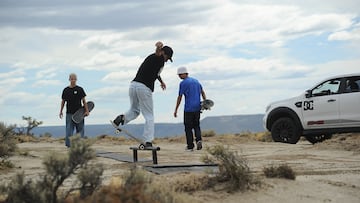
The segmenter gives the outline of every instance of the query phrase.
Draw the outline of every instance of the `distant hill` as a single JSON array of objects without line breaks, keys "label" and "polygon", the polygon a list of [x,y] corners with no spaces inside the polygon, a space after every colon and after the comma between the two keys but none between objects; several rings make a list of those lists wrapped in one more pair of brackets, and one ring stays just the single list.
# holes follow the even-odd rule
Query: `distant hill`
[{"label": "distant hill", "polygon": [[255,114],[251,115],[242,115],[224,116],[208,117],[204,118],[201,122],[201,125],[202,129],[207,130],[213,130],[218,134],[234,133],[247,132],[245,131],[252,132],[262,132],[266,130],[263,127],[262,121],[264,114]]},{"label": "distant hill", "polygon": [[[213,130],[217,134],[229,134],[245,132],[260,132],[265,131],[262,125],[263,114],[254,114],[250,115],[243,115],[221,116],[207,117],[201,120],[201,128],[203,131],[208,130]],[[183,123],[155,123],[155,137],[170,137],[184,134],[184,127]],[[85,125],[85,135],[89,137],[95,137],[101,135],[115,135],[113,127],[109,124],[100,124],[98,125]],[[36,135],[42,135],[46,133],[50,133],[54,137],[61,137],[65,135],[65,126],[39,126],[41,127],[34,128],[32,132]],[[143,124],[128,124],[123,127],[132,133],[132,134],[137,135],[141,135],[143,131]]]}]

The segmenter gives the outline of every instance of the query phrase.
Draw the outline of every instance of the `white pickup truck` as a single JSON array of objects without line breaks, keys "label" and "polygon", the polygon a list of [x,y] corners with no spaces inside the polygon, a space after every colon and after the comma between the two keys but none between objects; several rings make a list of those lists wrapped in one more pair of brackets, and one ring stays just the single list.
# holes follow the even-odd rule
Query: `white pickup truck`
[{"label": "white pickup truck", "polygon": [[360,132],[360,73],[358,74],[352,74],[335,76],[324,80],[302,94],[296,97],[271,103],[266,108],[266,112],[263,121],[264,127],[271,132],[272,139],[277,142],[296,144],[303,135],[309,142],[314,143],[320,142],[326,139],[330,139],[333,133],[337,133]]}]

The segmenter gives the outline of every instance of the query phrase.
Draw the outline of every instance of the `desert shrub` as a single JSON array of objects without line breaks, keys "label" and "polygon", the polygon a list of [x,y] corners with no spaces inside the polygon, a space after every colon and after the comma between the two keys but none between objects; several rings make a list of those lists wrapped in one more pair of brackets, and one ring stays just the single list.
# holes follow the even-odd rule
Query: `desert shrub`
[{"label": "desert shrub", "polygon": [[6,186],[0,186],[0,188],[2,193],[7,193],[7,197],[5,201],[5,202],[12,203],[29,203],[33,202],[44,203],[47,201],[44,198],[44,191],[41,190],[42,187],[43,186],[31,180],[26,180],[25,177],[24,173],[19,173],[13,177],[11,182]]},{"label": "desert shrub", "polygon": [[249,131],[241,131],[243,132],[236,133],[235,136],[248,137],[252,136],[254,134]]},{"label": "desert shrub", "polygon": [[202,131],[201,135],[202,133],[202,137],[214,137],[216,134],[214,130],[208,130],[206,131]]},{"label": "desert shrub", "polygon": [[170,142],[181,143],[186,143],[186,136],[184,135],[181,135],[177,136],[165,138]]},{"label": "desert shrub", "polygon": [[271,142],[273,141],[271,136],[270,132],[262,132],[254,133],[247,131],[239,133],[237,133],[235,135],[235,137],[242,138],[246,138],[246,139],[258,141],[263,142]]},{"label": "desert shrub", "polygon": [[4,159],[0,161],[0,170],[4,170],[14,168],[15,166],[10,160]]},{"label": "desert shrub", "polygon": [[177,177],[173,177],[170,184],[173,185],[175,191],[178,192],[193,192],[206,189],[210,187],[211,187],[211,178],[206,174],[197,174],[189,173],[191,174],[178,175]]},{"label": "desert shrub", "polygon": [[34,142],[38,141],[38,138],[31,134],[29,135],[19,135],[15,136],[16,142],[19,143]]},{"label": "desert shrub", "polygon": [[40,135],[39,137],[44,138],[51,138],[52,136],[52,134],[48,132],[44,132],[46,133]]},{"label": "desert shrub", "polygon": [[98,164],[94,165],[89,165],[84,168],[81,169],[77,176],[79,181],[80,187],[80,198],[84,198],[90,195],[97,189],[100,184],[101,186],[102,181],[101,177],[104,170],[103,166],[101,164]]},{"label": "desert shrub", "polygon": [[43,124],[43,121],[38,121],[29,116],[25,117],[27,116],[22,116],[22,119],[26,121],[27,123],[26,131],[26,135],[32,135],[32,133],[30,133],[32,129],[37,127],[42,124]]},{"label": "desert shrub", "polygon": [[121,136],[114,136],[108,135],[102,134],[104,135],[99,135],[95,138],[95,142],[99,142],[103,143],[105,142],[120,143],[122,144],[126,143],[130,143],[131,141],[132,140],[125,138],[127,137]]},{"label": "desert shrub", "polygon": [[126,202],[130,201],[137,202],[152,202],[151,200],[151,196],[149,196],[144,194],[145,192],[148,188],[152,181],[153,180],[149,177],[151,176],[146,176],[144,172],[139,170],[134,167],[128,172],[130,173],[125,174],[124,179],[125,179],[124,184],[121,190],[120,197],[121,202]]},{"label": "desert shrub", "polygon": [[283,178],[288,179],[295,180],[296,176],[294,171],[293,171],[291,167],[285,164],[284,164],[277,167],[273,166],[267,167],[264,168],[263,171],[266,177],[271,178]]},{"label": "desert shrub", "polygon": [[[44,159],[43,163],[45,167],[45,174],[36,179],[36,181],[31,180],[25,180],[24,174],[18,174],[9,185],[1,187],[3,192],[7,193],[7,197],[6,202],[27,202],[50,203],[54,203],[66,198],[71,192],[76,190],[80,192],[81,195],[91,195],[101,183],[100,177],[103,171],[101,166],[90,167],[89,161],[96,157],[94,150],[90,148],[91,145],[89,141],[82,139],[78,136],[74,136],[71,140],[71,146],[67,154],[57,154],[51,153]],[[78,172],[78,178],[79,184],[72,184],[74,187],[62,193],[62,198],[58,198],[58,190],[69,177],[76,174]]]},{"label": "desert shrub", "polygon": [[14,154],[17,149],[14,131],[15,126],[7,126],[2,122],[0,122],[0,169],[3,168],[13,167],[13,166],[10,161],[7,160],[7,157],[8,158]]},{"label": "desert shrub", "polygon": [[130,169],[131,170],[127,173],[125,173],[124,178],[125,179],[124,183],[124,187],[126,188],[131,187],[135,185],[146,185],[146,183],[150,183],[152,182],[152,178],[151,177],[146,175],[144,171],[137,169],[135,165]]},{"label": "desert shrub", "polygon": [[258,141],[265,142],[273,142],[273,140],[271,136],[271,133],[267,131],[268,132],[255,133],[255,135],[254,135],[256,140]]},{"label": "desert shrub", "polygon": [[131,202],[154,203],[159,203],[184,202],[179,195],[178,195],[169,187],[155,183],[151,177],[145,173],[145,171],[137,169],[136,167],[132,167],[129,172],[124,174],[121,180],[122,180],[120,184],[116,183],[112,183],[112,185],[104,186],[100,190],[96,192],[89,198],[85,200],[81,200],[73,199],[72,201],[68,201],[68,203],[75,202],[79,202],[84,203],[89,202],[93,203],[114,202],[120,203]]},{"label": "desert shrub", "polygon": [[181,202],[179,198],[176,195],[174,191],[170,188],[163,187],[159,184],[156,184],[151,177],[145,173],[145,171],[137,169],[135,167],[130,170],[130,172],[124,175],[124,179],[125,179],[124,183],[122,196],[126,197],[120,202],[129,202],[129,200],[135,200],[135,202],[156,202],[160,203],[175,202]]},{"label": "desert shrub", "polygon": [[205,150],[212,156],[206,155],[202,158],[204,163],[212,163],[219,162],[219,172],[215,173],[217,182],[224,182],[228,184],[226,188],[230,191],[251,189],[253,185],[254,186],[260,183],[251,172],[247,162],[246,158],[241,156],[236,152],[231,151],[227,148],[222,145],[216,145]]}]

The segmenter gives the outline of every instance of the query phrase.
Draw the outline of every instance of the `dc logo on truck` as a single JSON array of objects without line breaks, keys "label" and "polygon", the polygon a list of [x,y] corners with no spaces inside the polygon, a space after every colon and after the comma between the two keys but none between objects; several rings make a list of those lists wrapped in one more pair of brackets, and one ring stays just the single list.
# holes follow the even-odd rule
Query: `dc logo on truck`
[{"label": "dc logo on truck", "polygon": [[313,106],[313,101],[304,101],[303,103],[304,111],[309,110],[313,110],[314,109]]}]

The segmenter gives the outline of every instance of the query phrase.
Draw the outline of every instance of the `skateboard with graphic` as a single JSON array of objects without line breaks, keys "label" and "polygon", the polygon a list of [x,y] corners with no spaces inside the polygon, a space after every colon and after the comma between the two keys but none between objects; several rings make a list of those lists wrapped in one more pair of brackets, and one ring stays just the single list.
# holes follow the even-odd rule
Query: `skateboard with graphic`
[{"label": "skateboard with graphic", "polygon": [[[79,123],[83,120],[85,116],[84,117],[85,109],[83,105],[82,107],[75,112],[72,117],[72,119],[75,123]],[[89,112],[91,112],[93,110],[94,106],[94,102],[90,101],[88,101],[87,104]]]},{"label": "skateboard with graphic", "polygon": [[201,111],[200,109],[201,113],[203,110],[211,110],[211,106],[212,107],[214,106],[214,102],[212,100],[208,99],[201,101]]},{"label": "skateboard with graphic", "polygon": [[[138,138],[136,137],[126,130],[118,126],[112,121],[110,119],[110,122],[115,129],[115,133],[118,134],[120,134],[122,132],[139,143],[139,146],[137,148],[140,150],[158,150],[161,148],[159,147],[152,146],[150,147],[146,147],[144,142]],[[132,148],[134,148],[133,146]]]}]

